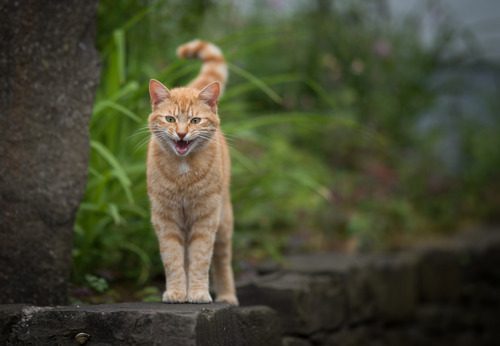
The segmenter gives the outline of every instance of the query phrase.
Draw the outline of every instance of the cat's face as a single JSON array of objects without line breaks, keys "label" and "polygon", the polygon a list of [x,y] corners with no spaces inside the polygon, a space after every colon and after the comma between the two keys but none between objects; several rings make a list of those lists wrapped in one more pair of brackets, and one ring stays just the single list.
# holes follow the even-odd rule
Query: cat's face
[{"label": "cat's face", "polygon": [[158,81],[152,80],[150,83],[150,94],[153,111],[149,118],[149,127],[151,132],[162,146],[166,150],[170,150],[177,155],[182,157],[188,155],[192,152],[198,150],[211,140],[219,125],[219,119],[217,113],[217,101],[220,91],[220,87],[218,82],[210,84],[201,91],[191,88],[177,88],[170,91]]}]

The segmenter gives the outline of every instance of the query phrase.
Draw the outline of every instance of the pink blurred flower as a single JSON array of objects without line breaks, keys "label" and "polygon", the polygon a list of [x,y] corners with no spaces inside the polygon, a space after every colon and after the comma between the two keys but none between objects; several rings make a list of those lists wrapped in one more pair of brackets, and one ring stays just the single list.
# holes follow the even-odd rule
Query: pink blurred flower
[{"label": "pink blurred flower", "polygon": [[392,53],[392,46],[390,42],[384,39],[380,39],[375,41],[373,45],[373,49],[374,53],[380,57],[385,58],[389,57]]}]

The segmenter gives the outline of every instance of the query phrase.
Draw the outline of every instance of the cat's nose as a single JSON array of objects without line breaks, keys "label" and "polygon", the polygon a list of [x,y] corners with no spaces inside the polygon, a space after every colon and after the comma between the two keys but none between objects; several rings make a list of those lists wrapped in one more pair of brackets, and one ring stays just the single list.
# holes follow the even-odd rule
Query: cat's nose
[{"label": "cat's nose", "polygon": [[186,135],[188,133],[184,132],[177,132],[178,137],[179,135],[180,140],[184,140],[183,139]]}]

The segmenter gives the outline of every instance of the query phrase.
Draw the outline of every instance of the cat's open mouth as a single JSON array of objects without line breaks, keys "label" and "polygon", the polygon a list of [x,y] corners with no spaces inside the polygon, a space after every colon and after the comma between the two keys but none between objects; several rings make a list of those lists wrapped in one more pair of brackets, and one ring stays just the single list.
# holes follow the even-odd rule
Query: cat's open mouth
[{"label": "cat's open mouth", "polygon": [[186,153],[193,142],[192,141],[178,140],[180,141],[175,141],[175,148],[179,155],[183,155]]}]

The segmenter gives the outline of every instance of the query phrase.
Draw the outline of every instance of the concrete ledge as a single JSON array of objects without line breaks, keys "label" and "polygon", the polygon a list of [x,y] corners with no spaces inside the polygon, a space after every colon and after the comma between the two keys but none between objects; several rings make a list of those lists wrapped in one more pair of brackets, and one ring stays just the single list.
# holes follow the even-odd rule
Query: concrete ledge
[{"label": "concrete ledge", "polygon": [[126,303],[118,304],[86,306],[40,307],[17,305],[0,305],[0,325],[1,331],[0,344],[13,345],[25,344],[38,345],[76,345],[79,341],[87,345],[202,345],[276,345],[280,344],[281,330],[276,314],[269,308],[261,306],[237,308],[222,304],[198,304]]}]

